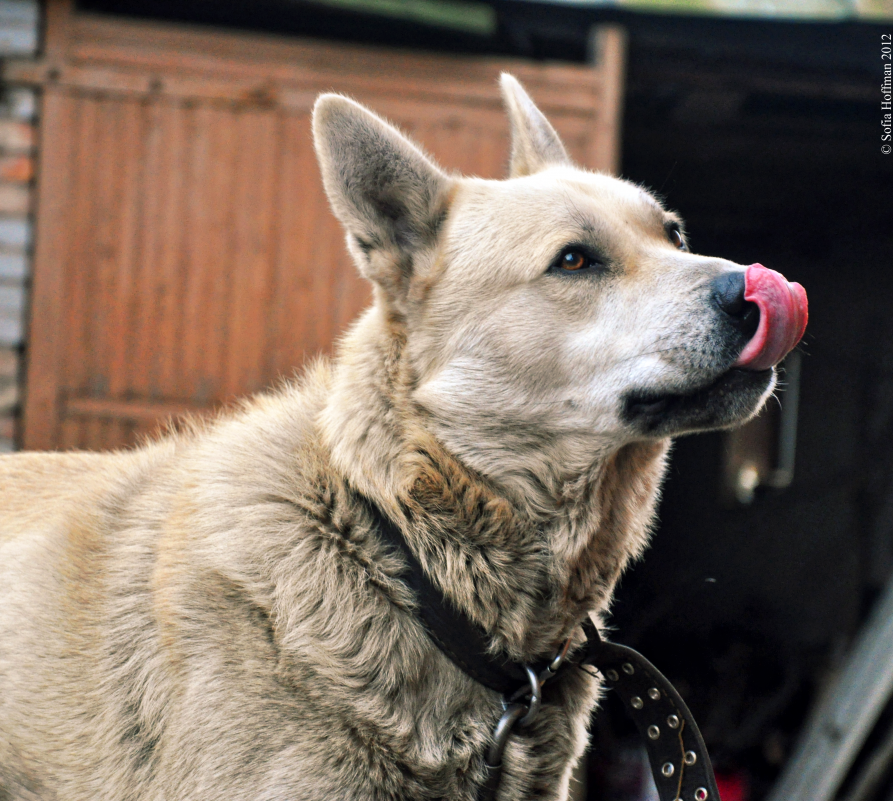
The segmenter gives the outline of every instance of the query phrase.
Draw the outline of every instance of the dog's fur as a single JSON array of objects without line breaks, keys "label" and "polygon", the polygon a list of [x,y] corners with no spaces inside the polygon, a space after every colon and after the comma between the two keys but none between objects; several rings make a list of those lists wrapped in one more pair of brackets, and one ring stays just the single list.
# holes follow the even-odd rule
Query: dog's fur
[{"label": "dog's fur", "polygon": [[[503,78],[513,136],[510,180],[449,177],[395,129],[345,97],[324,95],[315,108],[314,131],[325,187],[360,270],[375,286],[375,302],[346,335],[333,362],[317,362],[298,383],[254,399],[232,413],[125,453],[12,454],[0,462],[0,799],[182,799],[474,799],[484,777],[483,754],[502,707],[499,696],[462,673],[427,637],[400,576],[401,558],[383,547],[363,496],[390,514],[441,591],[516,660],[547,658],[589,613],[600,621],[622,568],[646,545],[671,434],[738,424],[756,412],[774,385],[774,373],[730,369],[746,340],[711,300],[710,281],[739,266],[679,249],[678,220],[638,186],[572,166],[556,133],[514,79]],[[573,667],[549,685],[540,717],[511,736],[505,758],[501,799],[564,799],[599,689],[597,680]],[[559,258],[570,248],[590,255],[585,270],[568,273]]]}]

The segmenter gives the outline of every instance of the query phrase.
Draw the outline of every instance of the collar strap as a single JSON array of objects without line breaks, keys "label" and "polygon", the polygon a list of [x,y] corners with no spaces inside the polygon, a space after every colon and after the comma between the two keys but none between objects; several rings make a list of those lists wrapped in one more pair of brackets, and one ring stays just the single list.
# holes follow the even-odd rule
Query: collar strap
[{"label": "collar strap", "polygon": [[719,795],[706,746],[692,714],[675,688],[646,658],[631,648],[602,640],[594,624],[588,619],[582,624],[588,640],[582,663],[594,665],[604,677],[607,685],[617,693],[627,713],[635,724],[646,747],[653,776],[661,801],[719,801]]},{"label": "collar strap", "polygon": [[[417,601],[417,614],[421,618],[430,637],[442,652],[465,673],[486,687],[504,695],[509,695],[528,682],[527,665],[510,660],[505,654],[493,654],[488,647],[488,639],[484,632],[455,607],[432,582],[409,547],[404,537],[388,516],[382,513],[377,505],[367,500],[367,504],[375,520],[379,532],[387,543],[400,554],[407,565],[400,577],[412,591]],[[544,665],[531,666],[538,675]]]},{"label": "collar strap", "polygon": [[494,743],[486,760],[488,775],[483,797],[495,796],[499,781],[502,752],[514,726],[532,719],[541,702],[540,690],[543,684],[569,665],[592,665],[602,674],[607,685],[616,692],[636,726],[645,745],[660,801],[720,801],[707,749],[693,716],[673,685],[643,656],[631,648],[602,640],[596,627],[588,617],[582,624],[587,641],[583,649],[566,660],[568,642],[556,658],[533,666],[512,661],[507,656],[490,653],[486,633],[458,610],[430,580],[397,527],[374,503],[366,499],[367,505],[384,540],[403,557],[407,566],[400,576],[416,597],[417,612],[433,642],[460,669],[481,684],[504,695],[507,707],[494,733]]}]

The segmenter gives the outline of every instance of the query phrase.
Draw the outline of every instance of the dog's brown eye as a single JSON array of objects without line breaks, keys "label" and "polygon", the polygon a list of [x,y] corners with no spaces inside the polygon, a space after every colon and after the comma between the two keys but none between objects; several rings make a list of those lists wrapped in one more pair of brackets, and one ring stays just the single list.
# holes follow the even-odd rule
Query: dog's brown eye
[{"label": "dog's brown eye", "polygon": [[687,247],[679,229],[673,227],[669,232],[670,239],[671,241],[677,249],[685,251]]},{"label": "dog's brown eye", "polygon": [[590,260],[583,254],[578,251],[571,251],[563,255],[561,262],[562,269],[573,271],[583,269],[590,265]]},{"label": "dog's brown eye", "polygon": [[548,272],[555,274],[590,275],[602,270],[605,262],[595,253],[591,252],[588,246],[571,244],[559,253],[549,267]]}]

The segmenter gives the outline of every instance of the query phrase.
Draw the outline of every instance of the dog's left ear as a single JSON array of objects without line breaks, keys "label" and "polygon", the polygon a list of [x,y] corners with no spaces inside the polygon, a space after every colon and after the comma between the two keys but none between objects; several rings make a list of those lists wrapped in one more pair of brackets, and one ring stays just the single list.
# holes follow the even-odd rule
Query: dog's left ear
[{"label": "dog's left ear", "polygon": [[514,178],[533,174],[553,165],[561,164],[572,165],[571,160],[557,133],[520,84],[511,74],[503,73],[500,78],[501,90],[511,126],[511,148],[510,177]]},{"label": "dog's left ear", "polygon": [[410,278],[421,254],[433,246],[447,211],[452,181],[417,147],[395,128],[354,101],[340,95],[326,94],[317,99],[313,114],[314,141],[326,192],[334,212],[348,233],[348,244],[363,274],[381,287],[399,305],[406,294]]}]

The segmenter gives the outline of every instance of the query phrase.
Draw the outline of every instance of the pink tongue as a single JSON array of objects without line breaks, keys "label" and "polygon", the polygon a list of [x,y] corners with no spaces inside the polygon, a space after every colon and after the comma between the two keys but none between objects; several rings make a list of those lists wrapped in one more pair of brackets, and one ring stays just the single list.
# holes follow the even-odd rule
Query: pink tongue
[{"label": "pink tongue", "polygon": [[753,264],[747,268],[745,275],[745,300],[756,303],[760,313],[758,328],[753,338],[744,348],[734,366],[756,371],[765,370],[779,363],[799,342],[805,330],[808,319],[808,306],[806,292],[800,284],[788,282],[782,275],[759,264]]}]

